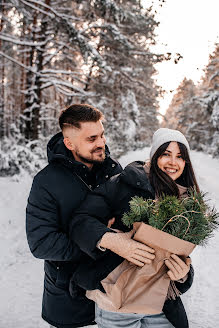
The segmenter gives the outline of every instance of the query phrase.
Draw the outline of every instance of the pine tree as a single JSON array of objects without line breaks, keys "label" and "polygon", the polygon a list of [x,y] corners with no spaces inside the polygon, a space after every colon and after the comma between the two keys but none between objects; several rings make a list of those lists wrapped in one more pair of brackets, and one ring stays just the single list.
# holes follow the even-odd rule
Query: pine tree
[{"label": "pine tree", "polygon": [[158,127],[157,114],[157,104],[156,99],[159,93],[158,87],[156,86],[152,77],[155,72],[154,64],[164,59],[164,56],[152,54],[149,50],[149,45],[154,42],[154,28],[158,25],[151,12],[143,9],[138,1],[120,1],[119,4],[112,1],[94,1],[93,11],[89,8],[95,23],[89,25],[88,30],[91,35],[96,38],[96,46],[106,63],[105,72],[97,68],[95,64],[91,63],[88,82],[85,89],[97,94],[91,97],[85,98],[85,101],[91,102],[103,111],[107,115],[106,128],[108,140],[111,149],[118,154],[136,146],[149,143],[154,130]]},{"label": "pine tree", "polygon": [[[164,125],[167,127],[174,129],[178,129],[185,133],[187,128],[187,122],[192,121],[193,119],[193,112],[191,107],[183,105],[188,101],[189,101],[195,96],[196,92],[196,88],[194,83],[190,78],[188,81],[185,77],[176,90],[176,92],[173,97],[169,107],[166,112],[165,117]],[[185,123],[185,119],[186,117],[186,121]]]},{"label": "pine tree", "polygon": [[174,97],[172,102],[166,114],[166,121],[164,122],[164,126],[175,128],[183,132],[187,137],[190,144],[191,148],[204,151],[212,154],[215,156],[219,156],[219,76],[219,45],[217,44],[213,53],[209,58],[209,62],[205,69],[204,75],[199,85],[196,88],[191,80],[189,86],[190,92],[184,92],[185,88],[184,82],[179,86],[178,91]]}]

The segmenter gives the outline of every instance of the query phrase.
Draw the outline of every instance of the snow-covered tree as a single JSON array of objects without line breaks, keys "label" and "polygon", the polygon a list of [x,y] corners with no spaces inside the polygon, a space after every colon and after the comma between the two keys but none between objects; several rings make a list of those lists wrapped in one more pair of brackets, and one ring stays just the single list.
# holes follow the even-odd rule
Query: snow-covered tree
[{"label": "snow-covered tree", "polygon": [[154,64],[164,59],[164,55],[155,55],[149,50],[149,46],[154,43],[154,29],[157,25],[151,10],[143,9],[140,1],[122,0],[118,2],[110,0],[75,1],[65,0],[10,0],[4,3],[4,8],[1,12],[0,55],[2,65],[0,65],[4,97],[8,101],[1,105],[3,115],[2,135],[12,139],[15,131],[19,131],[19,137],[15,140],[21,145],[27,144],[32,152],[38,148],[39,141],[44,141],[44,146],[47,139],[58,130],[57,119],[60,110],[71,103],[82,102],[90,103],[103,111],[107,119],[106,124],[107,135],[113,154],[117,155],[131,148],[145,144],[150,140],[153,131],[157,128],[158,122],[156,117],[157,103],[156,99],[160,91],[152,77],[155,72]]},{"label": "snow-covered tree", "polygon": [[195,87],[192,81],[185,83],[186,79],[182,82],[173,98],[172,102],[166,113],[166,120],[164,124],[166,126],[179,129],[187,136],[193,149],[203,150],[216,156],[219,156],[219,45],[217,44],[213,53],[209,58],[209,62],[205,69],[203,78],[199,85]]},{"label": "snow-covered tree", "polygon": [[153,132],[158,127],[158,122],[156,116],[157,104],[156,99],[159,93],[159,90],[151,76],[155,73],[154,64],[164,59],[164,55],[156,55],[150,52],[149,46],[154,43],[154,30],[158,23],[155,20],[150,10],[144,10],[141,6],[139,1],[120,1],[118,5],[116,1],[94,1],[94,8],[93,17],[96,17],[94,22],[88,26],[88,31],[96,40],[97,49],[107,64],[107,74],[103,74],[102,70],[98,69],[95,64],[91,63],[90,67],[88,83],[85,89],[97,93],[92,97],[85,98],[86,101],[91,102],[103,111],[107,119],[107,131],[109,136],[111,148],[118,154],[125,151],[130,148],[149,143]]},{"label": "snow-covered tree", "polygon": [[176,92],[173,96],[172,100],[169,106],[165,115],[165,120],[163,123],[163,125],[167,126],[174,129],[179,129],[183,131],[184,133],[186,130],[186,125],[187,123],[183,121],[184,117],[188,123],[192,120],[192,108],[187,106],[187,107],[184,106],[185,102],[189,100],[193,97],[194,97],[196,92],[196,88],[194,82],[190,79],[186,79],[185,77],[176,90]]}]

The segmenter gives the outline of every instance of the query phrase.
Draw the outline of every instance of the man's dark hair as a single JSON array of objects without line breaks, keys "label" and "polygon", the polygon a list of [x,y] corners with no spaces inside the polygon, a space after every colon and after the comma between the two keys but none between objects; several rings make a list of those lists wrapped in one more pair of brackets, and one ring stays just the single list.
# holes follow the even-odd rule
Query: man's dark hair
[{"label": "man's dark hair", "polygon": [[69,106],[69,107],[62,111],[59,117],[59,124],[62,131],[66,127],[73,126],[71,127],[81,128],[80,123],[83,122],[96,122],[101,119],[102,121],[104,118],[104,116],[102,112],[94,107],[90,105],[86,104],[73,104]]},{"label": "man's dark hair", "polygon": [[149,177],[152,185],[153,186],[158,197],[164,195],[162,194],[168,195],[172,195],[179,196],[179,190],[177,184],[183,185],[188,188],[195,187],[198,192],[200,191],[194,172],[188,151],[185,145],[177,141],[183,161],[185,159],[185,166],[182,175],[175,181],[159,168],[157,163],[158,159],[165,151],[170,143],[171,142],[167,142],[160,146],[153,156],[151,160]]}]

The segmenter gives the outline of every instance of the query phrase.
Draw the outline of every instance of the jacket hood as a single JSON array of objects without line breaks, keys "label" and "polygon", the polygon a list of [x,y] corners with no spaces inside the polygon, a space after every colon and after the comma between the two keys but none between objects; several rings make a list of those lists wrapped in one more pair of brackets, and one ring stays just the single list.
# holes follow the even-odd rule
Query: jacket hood
[{"label": "jacket hood", "polygon": [[127,165],[121,174],[121,179],[127,183],[128,184],[137,188],[146,190],[150,191],[154,196],[154,190],[150,183],[148,176],[145,171],[144,168],[145,162],[141,161],[136,161]]},{"label": "jacket hood", "polygon": [[[60,132],[58,133],[52,137],[48,143],[47,148],[47,152],[48,162],[50,163],[54,161],[62,161],[68,163],[80,163],[76,161],[75,160],[71,151],[65,147],[63,140],[64,139],[62,133],[63,132]],[[106,144],[105,149],[106,158],[108,158],[110,156],[110,152],[108,147]]]},{"label": "jacket hood", "polygon": [[50,163],[56,160],[61,160],[65,161],[74,160],[73,156],[70,150],[68,150],[65,146],[63,142],[63,137],[62,132],[60,132],[58,133],[52,137],[48,143],[47,148],[47,155],[49,163]]}]

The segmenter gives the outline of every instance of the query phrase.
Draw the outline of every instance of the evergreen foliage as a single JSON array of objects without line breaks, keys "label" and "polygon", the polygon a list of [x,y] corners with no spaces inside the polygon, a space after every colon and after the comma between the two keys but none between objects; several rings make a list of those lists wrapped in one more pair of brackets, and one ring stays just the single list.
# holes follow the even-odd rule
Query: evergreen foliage
[{"label": "evergreen foliage", "polygon": [[187,197],[182,199],[175,196],[163,196],[156,200],[149,199],[145,200],[141,197],[133,197],[130,202],[130,211],[122,216],[122,220],[125,225],[129,227],[135,222],[144,222],[155,228],[166,232],[174,236],[198,245],[204,245],[211,236],[213,232],[219,225],[217,218],[219,217],[219,213],[216,212],[215,208],[211,208],[204,199],[206,195],[190,189]]}]

